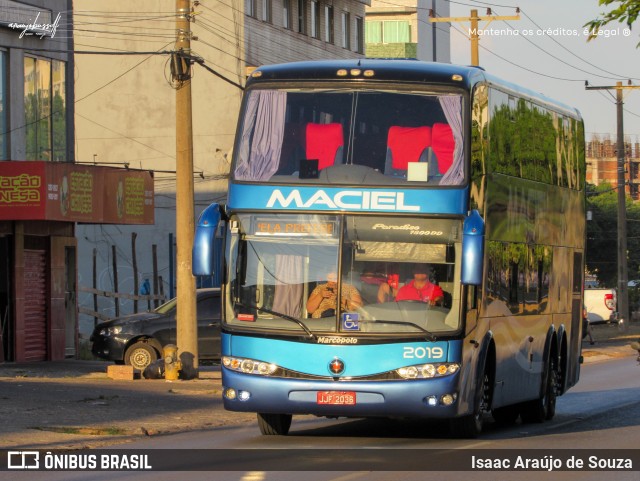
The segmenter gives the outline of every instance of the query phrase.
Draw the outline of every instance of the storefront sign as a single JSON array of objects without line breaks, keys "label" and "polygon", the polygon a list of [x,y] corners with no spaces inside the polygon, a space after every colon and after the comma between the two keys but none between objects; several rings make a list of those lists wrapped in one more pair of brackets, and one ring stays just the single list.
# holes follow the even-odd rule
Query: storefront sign
[{"label": "storefront sign", "polygon": [[134,224],[154,224],[154,189],[152,173],[148,171],[136,171],[97,166],[82,166],[71,163],[58,163],[39,161],[0,161],[0,220],[46,220],[93,223]]}]

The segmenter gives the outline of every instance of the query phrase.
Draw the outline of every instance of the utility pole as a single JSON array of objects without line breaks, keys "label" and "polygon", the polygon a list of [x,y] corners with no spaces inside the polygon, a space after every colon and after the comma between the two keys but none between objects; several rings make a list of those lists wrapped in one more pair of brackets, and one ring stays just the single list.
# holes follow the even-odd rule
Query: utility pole
[{"label": "utility pole", "polygon": [[626,331],[630,320],[629,313],[628,282],[627,251],[627,232],[626,199],[625,161],[623,117],[623,89],[640,89],[640,86],[623,86],[621,82],[617,82],[616,86],[585,86],[586,90],[616,90],[617,134],[617,192],[618,196],[617,217],[617,249],[618,271],[618,284],[617,295],[619,326],[622,331]]},{"label": "utility pole", "polygon": [[176,24],[176,42],[171,64],[172,79],[177,84],[176,95],[176,226],[177,248],[176,252],[177,300],[177,344],[184,379],[198,378],[198,356],[195,281],[192,271],[192,250],[195,226],[193,168],[192,112],[191,85],[191,55],[190,42],[191,38],[190,23],[191,8],[189,0],[176,0],[177,19]]},{"label": "utility pole", "polygon": [[491,9],[487,9],[487,16],[478,16],[478,10],[472,9],[469,17],[446,17],[434,18],[431,14],[430,22],[455,22],[459,23],[464,22],[470,22],[469,34],[471,42],[471,65],[479,66],[479,38],[478,29],[479,21],[486,21],[487,25],[494,20],[499,20],[503,21],[510,20],[520,20],[519,9],[515,9],[518,15],[512,16],[495,16],[491,15]]}]

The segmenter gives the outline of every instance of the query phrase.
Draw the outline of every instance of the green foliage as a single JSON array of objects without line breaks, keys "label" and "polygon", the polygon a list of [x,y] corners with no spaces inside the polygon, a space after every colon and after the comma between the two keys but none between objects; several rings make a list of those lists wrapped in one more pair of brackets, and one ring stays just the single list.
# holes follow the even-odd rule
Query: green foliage
[{"label": "green foliage", "polygon": [[[591,40],[598,37],[598,33],[602,27],[614,21],[621,23],[625,23],[630,29],[640,14],[640,0],[599,0],[599,5],[617,5],[613,9],[608,12],[602,14],[597,18],[583,25],[590,30],[590,34],[587,40]],[[640,43],[636,46],[640,48]]]},{"label": "green foliage", "polygon": [[[607,183],[597,186],[587,184],[587,210],[592,211],[592,220],[587,223],[587,250],[586,259],[587,269],[596,275],[601,285],[608,287],[617,287],[617,270],[618,266],[617,255],[617,190]],[[629,279],[640,279],[640,204],[633,203],[628,196],[626,200],[627,220],[627,251],[628,273]]]}]

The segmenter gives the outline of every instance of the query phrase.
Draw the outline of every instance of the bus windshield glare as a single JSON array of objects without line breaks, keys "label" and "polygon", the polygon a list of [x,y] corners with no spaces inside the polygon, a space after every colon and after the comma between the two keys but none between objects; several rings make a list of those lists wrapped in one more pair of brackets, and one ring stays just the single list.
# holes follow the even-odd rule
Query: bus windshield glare
[{"label": "bus windshield glare", "polygon": [[454,91],[411,91],[371,89],[348,89],[306,88],[285,90],[254,89],[246,94],[244,113],[236,151],[234,179],[238,181],[296,184],[340,184],[417,186],[424,185],[460,185],[464,180],[464,150],[463,95]]},{"label": "bus windshield glare", "polygon": [[446,333],[451,334],[459,329],[460,221],[451,219],[404,218],[303,214],[239,214],[230,220],[226,322],[228,327],[294,334],[346,333],[380,335],[433,337]]}]

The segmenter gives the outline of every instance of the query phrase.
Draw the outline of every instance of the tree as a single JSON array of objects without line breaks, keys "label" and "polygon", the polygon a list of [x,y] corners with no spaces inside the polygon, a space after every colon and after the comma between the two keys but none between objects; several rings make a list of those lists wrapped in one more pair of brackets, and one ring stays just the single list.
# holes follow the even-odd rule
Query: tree
[{"label": "tree", "polygon": [[[617,250],[617,189],[607,184],[596,186],[587,184],[587,209],[592,212],[592,220],[587,223],[587,245],[586,262],[587,270],[594,273],[601,285],[608,287],[617,287],[617,259],[615,254]],[[634,203],[628,195],[626,199],[627,221],[627,256],[629,279],[640,279],[640,204]]]},{"label": "tree", "polygon": [[[614,21],[623,22],[631,29],[633,24],[637,19],[640,14],[640,0],[599,0],[599,5],[608,5],[616,4],[617,7],[608,12],[602,14],[597,18],[583,25],[589,29],[589,34],[588,41],[597,38],[602,27]],[[636,46],[640,48],[640,43]]]}]

